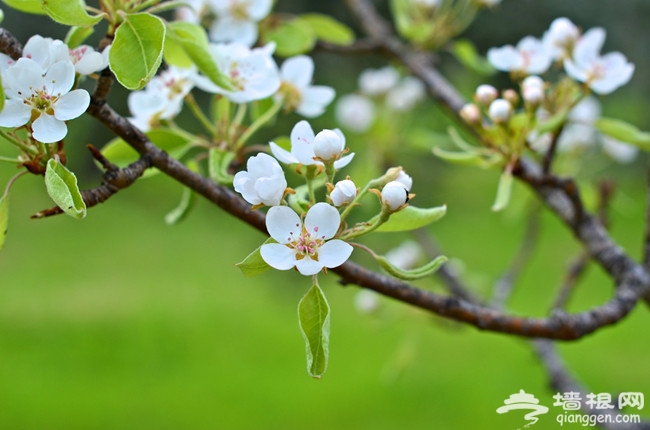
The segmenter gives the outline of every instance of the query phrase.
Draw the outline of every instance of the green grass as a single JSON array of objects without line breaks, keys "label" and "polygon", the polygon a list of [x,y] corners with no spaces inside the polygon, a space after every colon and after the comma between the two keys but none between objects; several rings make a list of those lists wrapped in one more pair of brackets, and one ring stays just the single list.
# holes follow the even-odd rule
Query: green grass
[{"label": "green grass", "polygon": [[[385,299],[377,315],[360,315],[352,304],[357,287],[340,287],[332,274],[321,281],[332,308],[331,365],[321,381],[307,377],[303,342],[298,328],[296,306],[310,282],[296,273],[269,272],[256,278],[244,278],[234,266],[265,238],[205,202],[179,226],[169,227],[161,219],[181,190],[161,177],[146,180],[117,195],[112,201],[91,210],[82,222],[65,216],[36,221],[27,220],[29,214],[51,205],[35,177],[18,183],[12,195],[9,234],[0,258],[0,428],[7,429],[357,429],[514,429],[526,424],[517,412],[499,416],[495,411],[507,397],[523,388],[552,409],[533,429],[557,428],[549,383],[525,340],[476,330]],[[464,260],[468,276],[485,292],[516,251],[523,226],[513,208],[502,215],[489,212],[497,176],[469,169],[444,169],[444,181],[435,184],[435,204],[449,203],[449,215],[431,228],[449,256]],[[645,306],[639,306],[627,320],[578,342],[562,345],[561,351],[575,373],[595,392],[640,391],[650,395],[650,374],[644,371],[650,349],[642,334],[650,327]],[[546,216],[535,262],[524,273],[512,301],[514,312],[544,315],[568,260],[580,249],[552,215]],[[570,308],[580,310],[610,297],[611,287],[597,267],[591,267]],[[614,234],[622,243],[637,248],[643,204],[632,199],[625,213],[615,213]],[[640,189],[631,188],[631,195],[640,195]],[[174,196],[164,196],[168,185]]]}]

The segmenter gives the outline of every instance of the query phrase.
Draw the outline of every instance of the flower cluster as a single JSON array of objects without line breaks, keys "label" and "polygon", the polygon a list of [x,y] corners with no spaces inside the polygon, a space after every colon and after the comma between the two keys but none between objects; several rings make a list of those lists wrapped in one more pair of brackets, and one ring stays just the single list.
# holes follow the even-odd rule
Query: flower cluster
[{"label": "flower cluster", "polygon": [[314,67],[313,60],[305,55],[288,58],[279,69],[273,57],[275,46],[272,42],[262,47],[252,48],[237,42],[232,43],[210,43],[209,49],[215,63],[227,76],[232,89],[226,89],[219,86],[193,68],[189,69],[170,67],[152,79],[144,90],[131,93],[129,97],[129,108],[132,115],[130,120],[144,132],[158,125],[161,120],[170,120],[180,113],[185,96],[195,87],[212,94],[220,94],[232,102],[242,104],[273,97],[277,103],[283,104],[287,112],[294,111],[306,117],[315,117],[321,115],[334,97],[334,90],[326,86],[311,86]]},{"label": "flower cluster", "polygon": [[605,39],[605,30],[601,28],[592,28],[584,33],[566,17],[555,19],[540,40],[530,35],[525,37],[515,46],[509,45],[498,48],[490,48],[487,53],[487,58],[496,69],[510,72],[516,75],[537,75],[545,73],[555,61],[562,64],[567,75],[579,82],[585,83],[593,91],[601,95],[608,94],[630,81],[634,70],[634,65],[628,62],[625,56],[619,52],[612,52],[601,56],[600,52]]},{"label": "flower cluster", "polygon": [[189,0],[186,7],[178,8],[178,18],[185,21],[200,23],[206,19],[210,19],[209,34],[212,41],[217,42],[236,42],[249,47],[254,45],[258,38],[258,22],[267,17],[271,10],[273,4],[273,0]]},{"label": "flower cluster", "polygon": [[4,91],[7,98],[4,108],[0,113],[0,126],[17,128],[30,124],[31,134],[34,140],[45,143],[53,143],[62,140],[67,134],[66,121],[76,118],[85,112],[90,102],[90,97],[87,91],[80,89],[73,89],[77,74],[89,74],[105,68],[107,64],[106,56],[85,45],[71,50],[62,41],[46,38],[36,35],[29,39],[24,48],[22,57],[16,61],[0,53],[0,66]]},{"label": "flower cluster", "polygon": [[[334,176],[337,171],[351,162],[355,154],[347,154],[346,139],[341,131],[326,129],[315,134],[309,122],[302,120],[294,126],[290,135],[291,148],[286,149],[270,141],[270,150],[274,157],[262,152],[249,158],[245,170],[236,173],[233,183],[234,188],[244,199],[255,207],[270,206],[266,219],[266,225],[271,238],[277,243],[266,243],[260,247],[260,256],[270,266],[279,270],[297,269],[303,276],[315,275],[324,269],[336,267],[344,263],[350,256],[353,248],[345,239],[370,232],[388,219],[391,214],[404,208],[408,202],[412,179],[400,169],[392,169],[378,181],[372,191],[380,197],[382,215],[374,223],[363,223],[351,229],[345,229],[344,219],[369,187],[361,193],[350,177],[334,183]],[[295,167],[297,172],[304,177],[307,183],[302,192],[287,187],[287,180],[278,161]],[[318,177],[324,173],[326,181],[326,201],[317,202],[314,188],[323,185],[324,181]]]},{"label": "flower cluster", "polygon": [[412,76],[401,77],[400,73],[394,68],[390,66],[377,69],[367,69],[360,74],[358,82],[359,94],[348,94],[340,98],[337,104],[335,113],[338,122],[351,131],[362,133],[368,130],[372,125],[377,115],[377,110],[385,107],[392,113],[409,111],[425,98],[425,88],[423,83],[418,79]]}]

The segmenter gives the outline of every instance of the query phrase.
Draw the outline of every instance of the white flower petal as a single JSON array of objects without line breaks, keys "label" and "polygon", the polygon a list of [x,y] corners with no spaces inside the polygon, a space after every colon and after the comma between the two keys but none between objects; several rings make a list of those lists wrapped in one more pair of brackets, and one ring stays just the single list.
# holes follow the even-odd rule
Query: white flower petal
[{"label": "white flower petal", "polygon": [[276,158],[282,162],[286,164],[295,164],[300,163],[292,154],[273,142],[270,142],[269,144],[271,151]]},{"label": "white flower petal", "polygon": [[296,265],[295,251],[287,246],[274,243],[261,245],[260,253],[264,261],[272,267],[278,270],[288,270],[292,268]]},{"label": "white flower petal", "polygon": [[24,58],[20,58],[15,65],[9,67],[3,77],[4,81],[3,83],[7,97],[12,98],[22,98],[29,97],[32,93],[32,88],[42,88],[44,84],[43,77],[43,71],[40,65],[36,62],[30,59]]},{"label": "white flower petal", "polygon": [[74,83],[75,75],[75,71],[74,66],[71,61],[59,61],[50,66],[45,74],[44,79],[47,90],[50,94],[55,96],[69,92]]},{"label": "white flower petal", "polygon": [[567,75],[579,82],[584,82],[588,79],[588,75],[585,70],[580,68],[570,59],[564,59],[564,65],[565,71]]},{"label": "white flower petal", "polygon": [[341,158],[340,159],[335,161],[334,164],[335,169],[340,169],[346,166],[351,162],[354,157],[355,153],[351,153]]},{"label": "white flower petal", "polygon": [[255,205],[262,203],[260,198],[257,193],[255,189],[255,179],[248,173],[250,172],[242,171],[236,173],[233,180],[233,186],[236,192],[240,193],[245,200],[249,203]]},{"label": "white flower petal", "polygon": [[87,91],[82,89],[77,89],[61,96],[53,105],[54,111],[54,115],[58,120],[67,121],[78,117],[84,113],[88,107],[90,102],[90,97]]},{"label": "white flower petal", "polygon": [[315,136],[313,130],[308,122],[304,120],[297,123],[293,128],[290,135],[291,147],[291,153],[299,162],[305,165],[311,165],[316,164],[314,157],[313,143]]},{"label": "white flower petal", "polygon": [[307,87],[310,83],[313,77],[314,65],[313,61],[310,57],[303,55],[292,57],[285,60],[280,69],[281,79],[290,83],[300,89]]},{"label": "white flower petal", "polygon": [[339,229],[340,223],[340,215],[338,211],[335,207],[321,201],[310,208],[305,218],[305,227],[306,231],[316,238],[325,240],[333,237]]},{"label": "white flower petal", "polygon": [[237,42],[250,47],[256,42],[258,35],[257,23],[256,22],[237,19],[228,16],[224,16],[216,20],[210,29],[210,40],[217,42]]},{"label": "white flower petal", "polygon": [[338,267],[339,266],[348,260],[354,248],[349,244],[341,240],[335,239],[327,242],[319,249],[318,255],[319,262],[324,266],[330,268]]},{"label": "white flower petal", "polygon": [[259,21],[266,17],[270,12],[272,7],[273,1],[271,0],[249,0],[248,5],[249,5],[248,14],[249,18],[254,21]]},{"label": "white flower petal", "polygon": [[490,48],[487,52],[487,58],[492,66],[501,71],[508,71],[521,69],[523,62],[519,51],[511,45],[507,45],[499,48]]},{"label": "white flower petal", "polygon": [[298,215],[290,208],[286,206],[273,206],[268,211],[266,219],[266,226],[270,236],[281,244],[285,244],[300,236],[302,229],[302,223]]},{"label": "white flower petal", "polygon": [[580,65],[590,64],[598,58],[606,37],[605,29],[598,27],[586,31],[576,44],[573,53],[573,57],[577,64]]},{"label": "white flower petal", "polygon": [[46,114],[41,114],[32,124],[32,134],[35,140],[45,143],[53,143],[61,140],[67,135],[67,127],[64,121],[57,120],[54,116]]},{"label": "white flower petal", "polygon": [[311,86],[302,90],[300,103],[296,110],[297,113],[309,118],[317,117],[323,113],[328,105],[332,102],[335,96],[335,91],[333,88],[326,86]]},{"label": "white flower petal", "polygon": [[306,276],[310,276],[318,273],[322,270],[324,266],[318,261],[312,259],[312,258],[307,257],[296,261],[295,265],[298,270],[302,275]]},{"label": "white flower petal", "polygon": [[284,174],[276,175],[276,176],[260,178],[255,182],[255,189],[261,200],[261,202],[267,206],[276,206],[280,204],[285,191],[287,187],[287,183]]},{"label": "white flower petal", "polygon": [[31,119],[31,106],[24,104],[22,100],[16,99],[5,100],[5,104],[3,109],[0,113],[0,127],[18,127],[26,124]]}]

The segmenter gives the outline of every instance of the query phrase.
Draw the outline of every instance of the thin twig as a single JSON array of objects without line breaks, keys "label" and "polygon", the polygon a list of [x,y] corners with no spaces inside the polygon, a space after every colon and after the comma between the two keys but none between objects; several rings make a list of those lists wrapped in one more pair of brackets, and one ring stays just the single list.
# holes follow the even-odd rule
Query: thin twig
[{"label": "thin twig", "polygon": [[539,237],[541,208],[537,203],[529,212],[528,221],[524,233],[522,241],[513,259],[507,269],[495,283],[492,298],[490,302],[491,307],[498,309],[503,309],[513,290],[514,284],[523,270],[528,264],[532,256]]},{"label": "thin twig", "polygon": [[[108,160],[92,145],[87,146],[93,156],[102,166],[106,170],[103,175],[101,185],[91,189],[81,191],[81,195],[87,208],[92,207],[105,201],[122,189],[127,188],[140,178],[146,169],[151,167],[151,160],[146,156],[141,156],[138,160],[123,168],[119,168]],[[33,214],[31,218],[39,219],[63,213],[63,211],[60,207],[56,206]]]}]

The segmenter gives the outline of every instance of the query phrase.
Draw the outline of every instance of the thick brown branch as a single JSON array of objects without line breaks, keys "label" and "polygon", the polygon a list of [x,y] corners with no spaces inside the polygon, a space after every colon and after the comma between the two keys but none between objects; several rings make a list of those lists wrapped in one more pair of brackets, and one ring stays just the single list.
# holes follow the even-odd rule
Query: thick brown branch
[{"label": "thick brown branch", "polygon": [[11,34],[4,28],[0,28],[0,52],[4,53],[9,56],[14,60],[18,60],[22,55],[22,44]]}]

